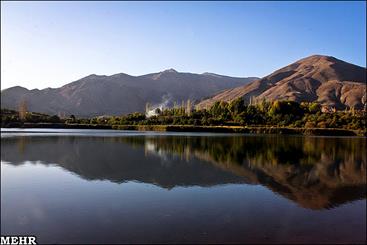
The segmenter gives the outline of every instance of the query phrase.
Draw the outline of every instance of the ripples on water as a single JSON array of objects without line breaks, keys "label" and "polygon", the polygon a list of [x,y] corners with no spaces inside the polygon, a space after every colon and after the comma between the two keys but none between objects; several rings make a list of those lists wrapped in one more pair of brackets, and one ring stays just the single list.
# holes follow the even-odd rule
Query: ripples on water
[{"label": "ripples on water", "polygon": [[366,238],[366,138],[332,137],[268,136],[253,135],[193,133],[171,133],[95,130],[10,130],[1,134],[1,191],[1,234],[37,234],[40,242],[240,242],[364,242]]}]

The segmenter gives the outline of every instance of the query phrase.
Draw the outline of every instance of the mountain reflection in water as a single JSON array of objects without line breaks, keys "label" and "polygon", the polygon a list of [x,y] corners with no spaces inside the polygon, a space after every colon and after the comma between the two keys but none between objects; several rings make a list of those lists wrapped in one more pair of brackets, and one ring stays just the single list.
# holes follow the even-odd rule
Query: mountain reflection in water
[{"label": "mountain reflection in water", "polygon": [[40,162],[45,165],[55,164],[88,180],[107,180],[118,183],[129,181],[136,181],[154,184],[168,189],[180,186],[210,186],[234,183],[260,184],[306,208],[313,209],[326,209],[366,197],[366,138],[297,137],[286,136],[166,136],[155,136],[97,137],[59,136],[28,136],[6,137],[2,138],[1,155],[1,160],[13,165],[20,165],[27,161]]}]

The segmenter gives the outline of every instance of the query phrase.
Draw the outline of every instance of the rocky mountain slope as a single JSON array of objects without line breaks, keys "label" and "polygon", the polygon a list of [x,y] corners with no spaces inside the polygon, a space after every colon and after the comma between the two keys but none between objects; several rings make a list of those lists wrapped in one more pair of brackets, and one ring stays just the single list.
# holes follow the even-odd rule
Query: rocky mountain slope
[{"label": "rocky mountain slope", "polygon": [[9,109],[17,109],[23,100],[25,101],[29,111],[51,114],[84,116],[86,117],[104,115],[119,115],[138,111],[143,112],[147,102],[154,104],[161,103],[163,99],[170,104],[184,100],[190,99],[196,101],[223,90],[240,86],[258,78],[237,78],[219,75],[211,73],[198,74],[178,72],[172,69],[161,72],[149,74],[141,76],[132,76],[122,73],[109,76],[95,75],[91,75],[58,88],[49,88],[40,90],[36,89],[30,90],[18,86],[6,89],[1,92],[1,107]]},{"label": "rocky mountain slope", "polygon": [[363,107],[366,102],[366,68],[360,67],[337,59],[329,56],[313,55],[282,68],[269,75],[245,85],[226,90],[200,102],[198,108],[205,108],[210,106],[217,101],[230,101],[239,97],[243,97],[245,101],[250,102],[250,98],[256,100],[291,100],[299,102],[305,101],[310,102],[316,102],[339,109],[354,107],[359,109]]}]

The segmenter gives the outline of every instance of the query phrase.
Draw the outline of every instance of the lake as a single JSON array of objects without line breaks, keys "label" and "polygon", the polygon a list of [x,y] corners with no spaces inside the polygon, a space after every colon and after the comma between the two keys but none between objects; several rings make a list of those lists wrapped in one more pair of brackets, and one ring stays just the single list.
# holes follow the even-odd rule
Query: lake
[{"label": "lake", "polygon": [[313,137],[270,135],[215,134],[205,133],[173,133],[97,130],[2,129],[1,140],[1,235],[20,234],[36,235],[38,243],[242,243],[366,243],[366,138],[352,137]]}]

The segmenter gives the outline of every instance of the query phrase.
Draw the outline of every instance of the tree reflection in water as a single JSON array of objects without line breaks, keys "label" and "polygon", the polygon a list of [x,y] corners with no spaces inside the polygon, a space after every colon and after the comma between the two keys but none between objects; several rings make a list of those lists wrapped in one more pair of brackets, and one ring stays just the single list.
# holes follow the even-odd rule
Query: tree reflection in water
[{"label": "tree reflection in water", "polygon": [[40,161],[44,164],[56,164],[89,180],[97,179],[108,180],[119,183],[134,180],[158,185],[165,188],[173,188],[177,186],[209,186],[232,183],[260,184],[306,208],[315,209],[331,208],[347,202],[366,198],[366,138],[299,137],[291,136],[170,136],[156,136],[96,137],[61,136],[44,137],[28,136],[2,138],[1,159],[14,165],[22,164],[26,161]]}]

